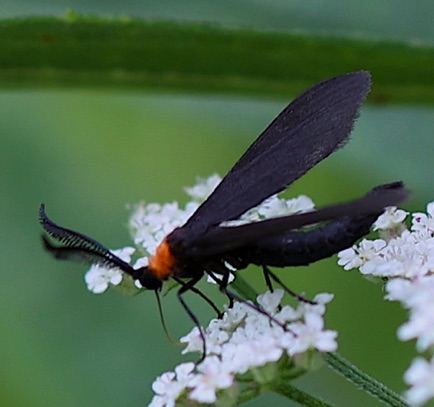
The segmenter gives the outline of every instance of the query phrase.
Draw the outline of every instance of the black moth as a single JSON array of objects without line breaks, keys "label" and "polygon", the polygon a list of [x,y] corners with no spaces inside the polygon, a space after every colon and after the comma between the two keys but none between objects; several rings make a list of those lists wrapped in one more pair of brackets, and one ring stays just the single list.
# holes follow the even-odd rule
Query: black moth
[{"label": "black moth", "polygon": [[[197,326],[199,322],[183,300],[183,294],[190,289],[206,298],[194,285],[206,274],[219,281],[221,290],[229,295],[226,289],[230,268],[242,269],[251,264],[262,266],[268,283],[270,277],[280,282],[267,266],[281,267],[305,265],[330,256],[352,245],[360,238],[369,232],[371,225],[387,206],[395,205],[404,200],[407,194],[401,181],[376,187],[360,199],[302,214],[280,217],[238,226],[222,226],[223,222],[234,220],[269,197],[283,190],[315,165],[341,147],[347,141],[360,107],[370,89],[370,74],[364,70],[328,79],[312,87],[290,103],[247,150],[214,191],[183,226],[176,229],[163,240],[146,267],[135,269],[112,253],[98,242],[80,233],[58,226],[47,217],[43,203],[40,208],[40,221],[47,234],[61,245],[54,245],[46,235],[42,236],[44,246],[55,258],[63,260],[77,260],[119,269],[140,282],[142,286],[157,293],[166,279],[173,278],[179,283],[178,298]],[[328,222],[321,226],[307,231],[297,230],[304,226],[316,224],[320,222]],[[224,276],[221,280],[215,276]]]}]

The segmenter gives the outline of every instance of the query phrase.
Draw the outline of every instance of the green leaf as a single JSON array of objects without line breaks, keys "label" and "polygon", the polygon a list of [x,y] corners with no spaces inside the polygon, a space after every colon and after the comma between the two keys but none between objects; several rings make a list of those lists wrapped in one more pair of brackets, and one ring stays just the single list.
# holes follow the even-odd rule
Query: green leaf
[{"label": "green leaf", "polygon": [[189,23],[183,24],[167,21],[151,21],[122,18],[115,19],[84,16],[70,13],[65,18],[51,17],[0,20],[0,87],[7,88],[38,87],[104,87],[177,92],[187,91],[250,94],[279,97],[295,94],[321,79],[346,72],[367,69],[373,73],[375,84],[370,100],[380,102],[407,102],[434,103],[434,49],[427,46],[352,38],[323,37],[316,35],[302,35],[285,32],[254,31],[247,29],[228,29],[216,26]]}]

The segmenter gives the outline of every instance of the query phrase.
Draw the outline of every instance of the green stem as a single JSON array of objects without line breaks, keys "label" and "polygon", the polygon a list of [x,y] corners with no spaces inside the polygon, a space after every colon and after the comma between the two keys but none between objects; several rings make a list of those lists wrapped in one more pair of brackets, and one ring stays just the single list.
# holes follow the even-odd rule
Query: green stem
[{"label": "green stem", "polygon": [[287,383],[279,383],[272,386],[272,390],[279,394],[288,398],[296,402],[301,405],[311,407],[332,407],[333,405],[319,398],[313,396],[303,391],[292,386]]},{"label": "green stem", "polygon": [[295,34],[286,32],[260,32],[250,29],[228,29],[216,26],[193,23],[183,24],[167,21],[150,21],[121,18],[114,19],[85,16],[70,13],[65,17],[34,17],[19,19],[0,20],[0,88],[59,87],[83,87],[126,88],[137,90],[181,92],[186,91],[260,95],[264,96],[288,98],[326,77],[365,68],[372,72],[375,83],[369,100],[374,102],[423,103],[434,103],[434,48],[404,43]]},{"label": "green stem", "polygon": [[278,383],[273,383],[263,388],[260,386],[249,387],[242,390],[238,397],[237,404],[242,404],[260,396],[260,395],[266,391],[273,391],[278,394],[296,402],[301,405],[309,407],[331,407],[335,406],[315,396],[309,394],[289,384],[289,382],[284,382],[282,381]]},{"label": "green stem", "polygon": [[356,386],[385,404],[392,407],[408,407],[408,404],[403,400],[401,396],[356,367],[337,353],[327,353],[323,355],[327,365]]}]

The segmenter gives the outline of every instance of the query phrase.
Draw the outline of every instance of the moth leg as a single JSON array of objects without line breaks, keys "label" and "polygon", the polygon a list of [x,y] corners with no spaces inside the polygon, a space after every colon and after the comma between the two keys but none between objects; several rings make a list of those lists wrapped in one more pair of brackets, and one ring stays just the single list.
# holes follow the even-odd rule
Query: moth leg
[{"label": "moth leg", "polygon": [[275,281],[278,285],[280,285],[283,290],[297,300],[301,302],[304,302],[312,305],[316,305],[316,302],[312,301],[301,295],[296,293],[285,285],[277,275],[272,272],[271,271],[267,266],[264,265],[262,266],[267,285],[269,288],[268,284],[267,279],[270,280],[270,285],[271,283],[271,279]]},{"label": "moth leg", "polygon": [[213,309],[216,313],[218,318],[220,318],[222,317],[222,313],[216,305],[211,299],[198,289],[194,286],[190,288],[190,292],[191,291],[198,295],[208,303]]},{"label": "moth leg", "polygon": [[270,276],[270,271],[267,266],[263,265],[262,268],[263,274],[265,281],[266,285],[270,292],[273,292],[274,290],[272,284],[272,282]]},{"label": "moth leg", "polygon": [[[225,293],[224,289],[228,287],[229,282],[230,270],[223,264],[218,263],[214,263],[208,267],[205,271],[211,278],[219,287],[221,292]],[[234,301],[232,297],[227,295],[228,300],[229,302],[228,307],[232,309]],[[222,278],[217,278],[216,274],[222,275]]]},{"label": "moth leg", "polygon": [[206,340],[204,331],[197,317],[190,308],[184,299],[183,296],[186,292],[191,291],[196,292],[193,290],[195,285],[202,278],[202,274],[198,276],[193,278],[187,282],[180,280],[179,278],[173,277],[180,285],[181,283],[181,288],[177,292],[177,297],[182,306],[196,326],[198,328],[200,337],[203,345],[201,358],[196,362],[196,366],[202,363],[206,356]]}]

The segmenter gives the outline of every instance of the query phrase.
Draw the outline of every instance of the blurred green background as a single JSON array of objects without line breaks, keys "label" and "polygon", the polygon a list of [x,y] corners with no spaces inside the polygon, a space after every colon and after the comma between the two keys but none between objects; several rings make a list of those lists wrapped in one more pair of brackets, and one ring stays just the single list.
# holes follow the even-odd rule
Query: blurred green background
[{"label": "blurred green background", "polygon": [[[217,171],[223,175],[260,132],[295,95],[288,95],[288,100],[266,100],[252,97],[181,94],[159,94],[68,89],[28,91],[0,91],[0,226],[0,259],[3,279],[0,288],[0,406],[144,406],[151,397],[150,385],[156,376],[185,360],[179,349],[167,341],[161,327],[153,294],[130,297],[113,292],[98,296],[87,292],[82,277],[85,269],[81,265],[56,263],[41,250],[37,212],[39,204],[45,201],[48,214],[57,222],[88,234],[114,249],[130,244],[126,224],[129,214],[125,205],[143,200],[150,202],[186,201],[182,188],[194,184],[196,176],[207,176]],[[68,7],[77,12],[218,22],[226,25],[356,35],[434,43],[434,4],[430,1],[407,2],[283,1],[124,1],[42,1],[2,0],[0,17],[47,14],[61,15]],[[320,205],[359,196],[375,185],[400,179],[404,180],[413,193],[405,208],[422,210],[426,202],[434,198],[434,162],[432,158],[434,114],[433,107],[366,105],[348,146],[317,167],[290,189],[289,195],[307,193]],[[341,353],[360,367],[398,391],[404,390],[402,375],[414,355],[414,343],[404,344],[396,341],[396,329],[407,317],[397,304],[384,302],[382,288],[363,280],[356,272],[346,273],[334,265],[337,259],[329,259],[309,268],[287,269],[279,273],[290,287],[309,296],[321,291],[337,293],[327,317],[328,326],[339,331]],[[298,381],[299,386],[340,405],[362,406],[378,404],[324,368]],[[192,325],[171,293],[163,301],[172,335],[178,337],[188,332]],[[259,406],[272,402],[277,406],[291,404],[278,396],[266,395],[247,406]],[[210,315],[194,297],[189,300],[204,322]],[[260,289],[262,281],[253,269],[243,273]]]}]

